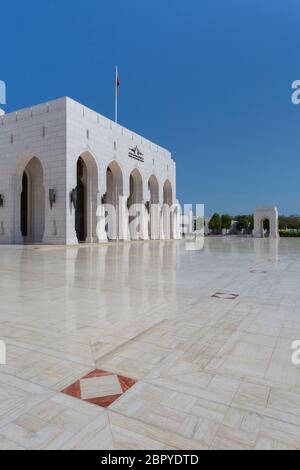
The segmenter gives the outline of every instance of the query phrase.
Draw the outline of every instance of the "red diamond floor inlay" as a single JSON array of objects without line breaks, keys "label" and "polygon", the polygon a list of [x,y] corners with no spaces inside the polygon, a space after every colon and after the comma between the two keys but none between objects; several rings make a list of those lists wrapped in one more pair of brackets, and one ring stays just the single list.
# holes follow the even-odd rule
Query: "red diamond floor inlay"
[{"label": "red diamond floor inlay", "polygon": [[238,298],[239,296],[238,294],[228,293],[221,292],[217,292],[210,297],[214,298],[223,299],[234,300]]},{"label": "red diamond floor inlay", "polygon": [[105,408],[109,406],[135,384],[137,380],[135,380],[109,372],[97,369],[92,371],[66,388],[62,390],[62,393],[69,395]]}]

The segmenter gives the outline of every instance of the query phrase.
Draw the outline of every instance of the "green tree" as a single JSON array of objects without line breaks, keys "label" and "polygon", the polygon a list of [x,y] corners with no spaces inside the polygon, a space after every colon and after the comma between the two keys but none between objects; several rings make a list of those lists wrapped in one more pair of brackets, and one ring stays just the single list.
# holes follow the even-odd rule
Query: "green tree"
[{"label": "green tree", "polygon": [[252,214],[248,216],[250,225],[250,228],[251,234],[254,229],[254,215]]},{"label": "green tree", "polygon": [[204,222],[204,217],[198,216],[200,217],[196,217],[194,221],[194,230],[197,231],[201,231],[204,227],[205,220]]},{"label": "green tree", "polygon": [[222,224],[221,217],[218,213],[214,213],[209,222],[209,229],[214,233],[220,233],[222,228]]},{"label": "green tree", "polygon": [[238,231],[242,231],[245,233],[251,233],[251,232],[253,229],[254,224],[253,215],[239,215],[234,218],[237,222],[237,227]]},{"label": "green tree", "polygon": [[279,228],[282,229],[295,229],[299,230],[300,228],[300,216],[294,215],[290,215],[292,216],[280,216],[279,219]]},{"label": "green tree", "polygon": [[229,230],[231,226],[232,221],[232,217],[230,215],[226,214],[222,214],[221,219],[221,223],[222,229],[224,229]]}]

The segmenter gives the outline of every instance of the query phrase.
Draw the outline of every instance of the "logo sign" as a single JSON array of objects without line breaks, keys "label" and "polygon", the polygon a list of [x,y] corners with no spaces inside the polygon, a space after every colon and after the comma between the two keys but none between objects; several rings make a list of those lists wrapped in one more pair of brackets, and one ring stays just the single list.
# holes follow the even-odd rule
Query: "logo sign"
[{"label": "logo sign", "polygon": [[136,145],[134,148],[129,148],[129,152],[128,156],[131,158],[132,158],[141,162],[144,162],[144,159],[143,154]]},{"label": "logo sign", "polygon": [[6,86],[4,81],[0,80],[0,104],[6,104]]}]

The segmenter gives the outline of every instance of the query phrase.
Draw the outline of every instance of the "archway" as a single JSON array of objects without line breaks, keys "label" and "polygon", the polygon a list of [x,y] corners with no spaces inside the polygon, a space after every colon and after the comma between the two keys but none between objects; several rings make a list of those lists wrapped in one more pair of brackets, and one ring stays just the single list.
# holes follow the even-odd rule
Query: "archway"
[{"label": "archway", "polygon": [[163,187],[163,235],[165,239],[169,239],[172,238],[172,214],[171,209],[173,198],[172,192],[172,188],[171,184],[169,180],[166,180]]},{"label": "archway", "polygon": [[43,185],[43,169],[40,161],[37,157],[32,157],[25,166],[20,175],[20,183],[21,189],[19,197],[20,214],[19,225],[19,229],[24,243],[38,243],[42,241],[45,227],[45,193]]},{"label": "archway", "polygon": [[[143,185],[142,178],[140,172],[135,168],[131,173],[129,179],[129,196],[128,200],[129,216],[129,225],[130,235],[131,239],[136,240],[141,239],[142,235],[141,216],[141,207],[143,200]],[[140,209],[139,209],[137,205],[140,205]]]},{"label": "archway", "polygon": [[108,165],[106,173],[106,186],[107,190],[106,195],[106,209],[107,223],[106,227],[107,235],[108,239],[112,240],[120,238],[120,231],[119,208],[119,199],[123,194],[123,177],[121,169],[117,162],[113,161]]},{"label": "archway", "polygon": [[253,236],[257,238],[261,238],[267,236],[270,238],[275,238],[275,239],[279,237],[278,224],[278,212],[277,207],[267,206],[263,206],[255,208],[254,217],[254,225]]},{"label": "archway", "polygon": [[270,220],[266,218],[261,220],[261,234],[262,238],[268,238],[270,235]]},{"label": "archway", "polygon": [[83,242],[86,238],[87,228],[87,214],[86,210],[87,196],[87,171],[86,166],[81,157],[79,157],[77,161],[77,177],[76,190],[77,192],[76,197],[75,220],[75,229],[77,238],[79,242]]},{"label": "archway", "polygon": [[159,239],[159,214],[158,210],[159,198],[159,187],[157,179],[155,175],[151,175],[148,182],[148,186],[150,198],[150,203],[148,209],[149,213],[149,217],[148,230],[149,238],[154,239]]},{"label": "archway", "polygon": [[98,173],[98,166],[93,156],[89,152],[85,152],[78,157],[76,168],[76,176],[77,180],[76,185],[76,197],[75,220],[75,229],[77,238],[79,242],[89,242],[91,243],[96,240],[97,214]]}]

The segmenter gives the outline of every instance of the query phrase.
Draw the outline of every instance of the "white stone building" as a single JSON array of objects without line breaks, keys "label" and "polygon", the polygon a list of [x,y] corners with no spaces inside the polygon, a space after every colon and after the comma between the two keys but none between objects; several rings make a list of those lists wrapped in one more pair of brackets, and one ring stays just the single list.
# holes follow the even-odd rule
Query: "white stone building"
[{"label": "white stone building", "polygon": [[[256,238],[263,238],[268,235],[270,239],[271,238],[275,239],[279,238],[279,217],[278,210],[276,206],[260,206],[255,209],[254,214],[254,225],[253,236]],[[269,230],[264,228],[264,223],[267,221]]]},{"label": "white stone building", "polygon": [[[170,152],[69,98],[65,97],[50,102],[0,116],[0,243],[12,244],[18,243],[75,244],[79,242],[99,242],[109,240],[176,238],[177,234],[174,223],[177,209],[168,209],[176,203],[176,167]],[[127,224],[135,217],[129,213],[134,203],[140,203],[144,209],[142,222],[138,236],[130,227],[135,224]],[[116,216],[110,214],[110,203],[117,209]]]}]

